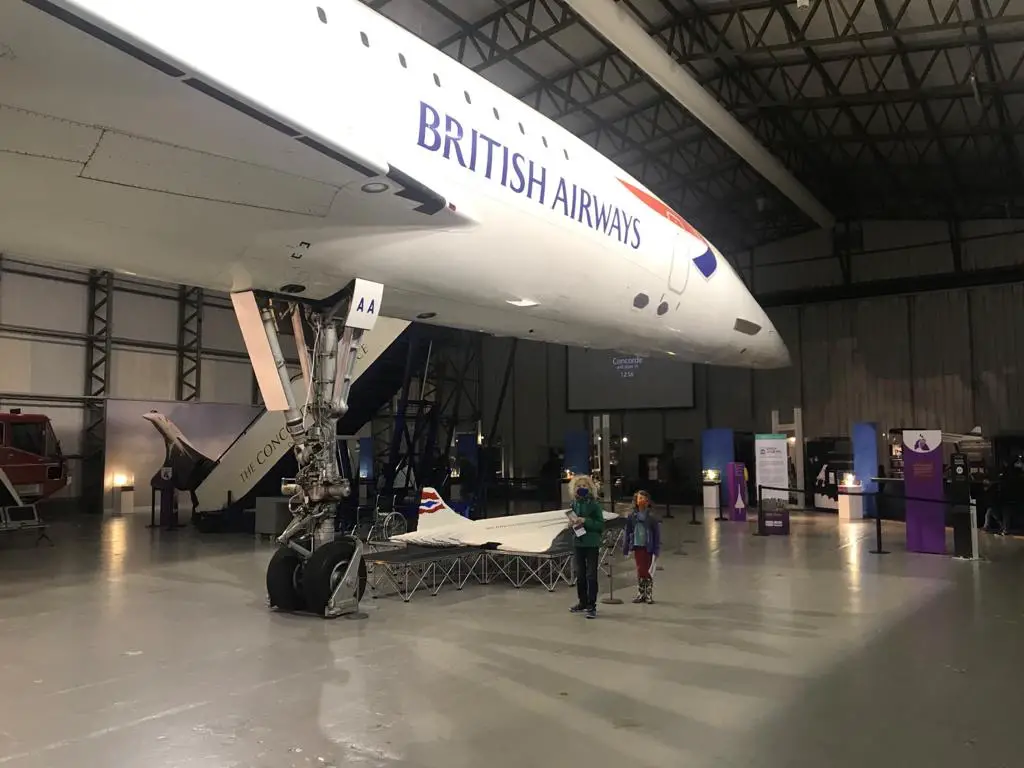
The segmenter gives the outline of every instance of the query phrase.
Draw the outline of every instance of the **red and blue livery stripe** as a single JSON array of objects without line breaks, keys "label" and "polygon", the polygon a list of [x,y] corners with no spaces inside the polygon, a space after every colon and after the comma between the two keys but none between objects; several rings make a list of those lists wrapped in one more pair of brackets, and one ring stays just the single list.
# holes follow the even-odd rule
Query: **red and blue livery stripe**
[{"label": "red and blue livery stripe", "polygon": [[427,514],[435,512],[439,509],[443,508],[444,503],[440,496],[435,491],[429,490],[424,490],[421,495],[421,502],[419,508],[419,514]]},{"label": "red and blue livery stripe", "polygon": [[690,224],[666,204],[650,193],[619,178],[619,182],[648,207],[697,239],[705,246],[704,251],[699,255],[693,258],[693,263],[705,278],[709,279],[717,269],[717,259],[707,240]]}]

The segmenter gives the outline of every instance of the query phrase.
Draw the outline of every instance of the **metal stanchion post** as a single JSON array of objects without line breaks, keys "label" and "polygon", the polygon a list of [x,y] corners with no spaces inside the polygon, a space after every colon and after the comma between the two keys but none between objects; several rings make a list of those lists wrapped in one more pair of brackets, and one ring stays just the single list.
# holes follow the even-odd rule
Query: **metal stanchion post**
[{"label": "metal stanchion post", "polygon": [[877,503],[875,509],[876,544],[876,548],[869,551],[873,554],[878,554],[880,555],[889,554],[889,552],[883,549],[882,538],[882,532],[881,515]]},{"label": "metal stanchion post", "polygon": [[602,604],[613,605],[618,605],[624,603],[621,599],[614,596],[614,571],[615,553],[613,549],[609,554],[608,561],[608,571],[609,591],[607,596],[601,600]]},{"label": "metal stanchion post", "polygon": [[691,505],[691,519],[689,522],[690,525],[702,525],[702,520],[698,520],[696,514],[696,504]]}]

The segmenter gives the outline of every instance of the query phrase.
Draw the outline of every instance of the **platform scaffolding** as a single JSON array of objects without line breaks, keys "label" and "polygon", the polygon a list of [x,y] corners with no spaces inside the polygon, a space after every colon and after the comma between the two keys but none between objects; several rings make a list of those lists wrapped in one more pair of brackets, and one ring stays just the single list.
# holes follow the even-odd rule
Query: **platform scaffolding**
[{"label": "platform scaffolding", "polygon": [[[507,583],[518,590],[535,583],[553,593],[561,583],[572,587],[575,583],[574,553],[572,549],[560,549],[540,554],[471,547],[436,548],[383,545],[365,554],[368,570],[368,588],[372,597],[377,598],[395,594],[408,603],[418,591],[426,591],[436,597],[447,585],[460,592],[470,581],[480,584]],[[599,566],[606,575],[611,576],[611,565],[608,561],[621,546],[622,527],[616,524],[603,538]]]},{"label": "platform scaffolding", "polygon": [[410,340],[401,390],[371,422],[376,483],[371,491],[371,513],[359,521],[361,537],[370,542],[381,542],[401,531],[399,517],[404,523],[414,521],[420,489],[426,486],[436,487],[443,495],[450,495],[451,450],[456,432],[461,428],[479,429],[480,334],[432,328],[413,335]]}]

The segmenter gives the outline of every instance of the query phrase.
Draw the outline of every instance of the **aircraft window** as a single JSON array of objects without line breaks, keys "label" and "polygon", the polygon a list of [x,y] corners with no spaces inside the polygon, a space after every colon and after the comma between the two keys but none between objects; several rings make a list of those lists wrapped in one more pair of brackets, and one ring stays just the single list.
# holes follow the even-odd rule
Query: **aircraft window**
[{"label": "aircraft window", "polygon": [[467,104],[472,104],[471,96],[470,95],[468,91],[464,91],[465,101],[466,99]]},{"label": "aircraft window", "polygon": [[437,87],[441,87],[441,82],[439,77],[435,72],[433,76],[433,77],[435,84]]},{"label": "aircraft window", "polygon": [[398,57],[401,65],[403,68],[407,68],[407,61],[404,55],[405,54],[399,53]]},{"label": "aircraft window", "polygon": [[548,142],[546,138],[547,137],[542,137],[542,142],[546,149],[548,146]]},{"label": "aircraft window", "polygon": [[569,155],[567,150],[565,149],[563,149],[563,153],[565,157],[566,160],[569,160]]},{"label": "aircraft window", "polygon": [[519,124],[519,128],[522,134],[525,135],[526,132],[524,127],[523,123],[520,122]]},{"label": "aircraft window", "polygon": [[365,47],[370,47],[368,36],[365,32],[361,32],[360,37],[362,42]]},{"label": "aircraft window", "polygon": [[327,23],[327,18],[326,13],[322,7],[317,6],[317,13],[320,21],[325,24]]},{"label": "aircraft window", "polygon": [[493,113],[495,117],[496,120],[500,120],[500,116],[499,112],[497,108],[493,108]]}]

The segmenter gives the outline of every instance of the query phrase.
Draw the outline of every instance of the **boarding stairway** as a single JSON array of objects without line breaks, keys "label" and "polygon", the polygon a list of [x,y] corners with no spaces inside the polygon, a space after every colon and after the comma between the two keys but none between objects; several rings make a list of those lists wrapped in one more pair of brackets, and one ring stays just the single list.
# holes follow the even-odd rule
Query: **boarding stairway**
[{"label": "boarding stairway", "polygon": [[[195,489],[196,507],[193,520],[201,531],[251,531],[253,522],[250,513],[257,497],[280,497],[281,479],[295,476],[297,466],[292,442],[285,425],[285,413],[262,410],[217,460],[216,464]],[[420,343],[431,330],[402,321],[380,316],[373,330],[364,336],[354,371],[347,412],[338,422],[338,436],[353,435],[365,425],[401,390],[412,356],[426,355],[426,348]],[[305,384],[300,374],[291,379],[297,403],[306,402]]]}]

